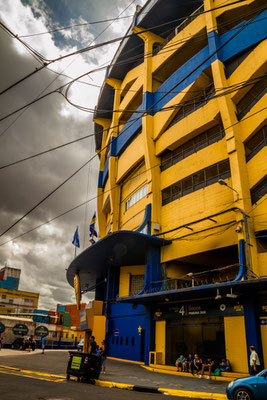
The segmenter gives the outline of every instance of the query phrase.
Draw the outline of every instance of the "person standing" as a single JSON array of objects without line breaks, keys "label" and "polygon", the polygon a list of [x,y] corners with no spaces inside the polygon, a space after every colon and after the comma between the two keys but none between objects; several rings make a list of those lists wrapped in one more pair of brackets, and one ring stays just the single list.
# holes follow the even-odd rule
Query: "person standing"
[{"label": "person standing", "polygon": [[1,350],[3,342],[3,339],[1,335],[0,336],[0,350]]},{"label": "person standing", "polygon": [[103,340],[101,344],[102,344],[102,346],[100,352],[102,360],[102,373],[105,374],[106,374],[106,364],[107,352],[107,348],[105,340]]},{"label": "person standing", "polygon": [[95,342],[95,337],[93,336],[91,336],[90,339],[88,351],[89,354],[94,354],[96,353],[97,345],[96,340]]},{"label": "person standing", "polygon": [[44,354],[45,346],[46,342],[46,338],[44,335],[41,340],[42,354]]},{"label": "person standing", "polygon": [[255,348],[254,346],[250,346],[250,348],[249,348],[251,353],[250,358],[250,375],[256,375],[259,371],[260,373],[260,362],[259,357],[255,350]]}]

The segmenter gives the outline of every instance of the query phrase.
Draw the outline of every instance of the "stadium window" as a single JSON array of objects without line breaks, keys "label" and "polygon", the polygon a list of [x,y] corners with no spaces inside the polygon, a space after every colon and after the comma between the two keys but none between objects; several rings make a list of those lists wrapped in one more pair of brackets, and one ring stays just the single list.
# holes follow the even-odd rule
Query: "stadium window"
[{"label": "stadium window", "polygon": [[259,130],[254,133],[252,137],[248,139],[245,143],[246,160],[248,161],[256,155],[261,149],[267,145],[267,125],[265,125]]},{"label": "stadium window", "polygon": [[125,202],[125,211],[126,211],[140,200],[146,196],[147,195],[148,185],[146,184],[143,186],[130,196]]},{"label": "stadium window", "polygon": [[219,179],[225,179],[231,176],[230,173],[230,167],[229,160],[227,159],[197,172],[179,181],[168,187],[162,191],[162,205],[165,205],[175,200],[180,197],[184,196],[192,192],[218,182]]},{"label": "stadium window", "polygon": [[202,149],[207,147],[219,141],[225,136],[225,132],[223,128],[222,124],[219,124],[209,129],[186,142],[174,150],[173,151],[167,150],[161,155],[161,172],[169,168],[177,163]]}]

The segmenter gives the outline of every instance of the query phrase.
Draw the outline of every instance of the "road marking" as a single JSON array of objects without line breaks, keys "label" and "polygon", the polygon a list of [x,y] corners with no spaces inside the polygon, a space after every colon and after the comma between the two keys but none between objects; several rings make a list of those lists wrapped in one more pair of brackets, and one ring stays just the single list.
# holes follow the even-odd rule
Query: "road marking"
[{"label": "road marking", "polygon": [[5,370],[16,371],[21,373],[30,374],[47,377],[54,380],[53,381],[59,380],[57,381],[61,381],[66,379],[66,377],[64,376],[59,375],[44,373],[45,372],[40,372],[28,370],[23,370],[19,368],[12,367],[0,365],[0,370]]},{"label": "road marking", "polygon": [[43,378],[39,376],[33,376],[14,369],[13,370],[9,370],[0,368],[0,373],[5,374],[18,376],[41,380],[53,382],[62,382],[62,378],[61,380],[49,378]]}]

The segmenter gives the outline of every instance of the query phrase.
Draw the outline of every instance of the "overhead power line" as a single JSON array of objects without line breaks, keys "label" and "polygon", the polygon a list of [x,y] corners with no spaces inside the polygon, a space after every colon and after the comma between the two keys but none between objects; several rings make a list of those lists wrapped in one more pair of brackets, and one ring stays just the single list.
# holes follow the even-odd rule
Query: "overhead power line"
[{"label": "overhead power line", "polygon": [[[77,209],[94,200],[115,189],[118,186],[115,186],[111,188],[106,190],[102,193],[91,198],[79,204],[49,220],[43,223],[42,223],[35,227],[0,244],[0,247],[21,237],[36,230],[45,225],[52,222],[57,219]],[[267,107],[265,107],[260,110],[259,110],[245,118],[242,119],[242,121],[239,121],[223,129],[225,130],[225,131],[242,122],[245,120],[250,118],[263,111],[267,109]],[[131,178],[129,179],[131,180],[135,179],[139,176],[154,168],[158,167],[162,164],[160,163],[155,165],[150,168],[143,171],[139,174],[138,175]],[[4,234],[0,235],[1,236]]]},{"label": "overhead power line", "polygon": [[[100,133],[95,133],[84,136],[65,143],[49,149],[43,151],[27,157],[25,157],[19,160],[11,162],[5,165],[0,166],[0,170],[10,167],[23,162],[37,157],[48,153],[64,147],[78,142],[97,135],[97,134],[101,135],[103,133],[99,132]],[[266,79],[267,73],[261,76],[253,79],[249,81],[243,81],[227,87],[228,89],[232,89],[231,92],[222,92],[225,88],[217,88],[215,92],[221,92],[218,96],[214,95],[212,98],[220,97],[220,96],[231,93],[237,90],[242,87],[243,88],[256,82],[264,77]],[[196,98],[194,98],[189,101],[178,103],[172,106],[161,109],[158,111],[168,111],[171,109],[179,108],[185,105],[189,105],[194,103],[190,103]],[[103,131],[107,131],[116,128],[120,127],[122,125],[126,125],[123,123],[119,123],[121,124],[111,126]],[[194,92],[200,93],[203,91],[199,90]],[[139,120],[138,116],[135,120]]]},{"label": "overhead power line", "polygon": [[128,15],[130,16],[119,17],[102,20],[89,22],[80,23],[67,26],[53,29],[43,32],[29,34],[27,35],[19,35],[16,37],[21,38],[26,38],[39,36],[53,33],[71,29],[90,25],[94,25],[108,22],[115,21],[123,19],[131,18],[135,15]]},{"label": "overhead power line", "polygon": [[[92,157],[77,170],[70,176],[48,194],[34,206],[27,212],[10,226],[4,231],[0,234],[0,237],[4,235],[6,233],[34,210],[41,204],[46,200],[74,176],[82,169],[91,161],[98,155],[96,153],[96,155]],[[240,27],[240,29],[231,36],[230,36],[228,40],[217,49],[208,56],[199,66],[195,68],[190,72],[179,82],[174,86],[176,87],[182,82],[186,79],[192,74],[194,73],[194,71],[215,55],[217,51],[219,51],[234,38],[250,23],[254,20],[253,19],[249,21],[245,24],[246,25]],[[151,111],[155,105],[164,98],[167,94],[164,94],[159,100],[150,107]],[[133,123],[126,128],[129,129],[133,124]],[[142,113],[140,117],[141,119],[144,114],[146,113]],[[116,140],[120,135],[113,139]],[[100,150],[103,152],[104,148]],[[124,133],[122,131],[120,134]]]},{"label": "overhead power line", "polygon": [[[160,54],[164,54],[168,52],[174,50],[171,48],[178,44],[188,41],[186,39],[194,36],[194,41],[195,41],[204,36],[206,36],[206,33],[202,33],[195,35],[189,35],[181,41],[177,42],[176,40],[172,45],[167,45],[167,42],[165,43],[164,48],[165,52],[161,50]],[[256,15],[254,14],[266,8],[261,6],[260,8],[256,8],[250,11],[241,15],[245,18],[251,15]],[[225,28],[229,25],[236,21],[240,21],[240,16],[235,17],[221,24],[221,28]],[[62,76],[72,80],[77,79],[65,74],[52,69],[47,66],[46,69],[60,76]],[[79,83],[98,88],[102,88],[102,85],[99,85],[88,82],[77,80]],[[154,56],[152,52],[148,52],[143,55],[143,52],[136,56],[135,57],[136,60],[142,57],[146,58],[150,56]],[[133,50],[142,47],[143,49],[143,43],[140,44],[124,52],[124,55],[126,55]],[[173,28],[170,28],[162,33],[163,36],[169,32],[173,31]],[[121,65],[126,64],[132,61],[132,58],[120,64]],[[106,89],[111,90],[120,90],[122,89],[111,88],[107,87]],[[215,30],[216,26],[210,27],[210,31]],[[137,90],[129,89],[128,92],[137,92]],[[110,64],[112,60],[105,63],[111,66],[114,64]],[[203,0],[196,0],[200,2]],[[163,93],[162,91],[157,93]],[[14,37],[16,36],[13,32]],[[30,54],[35,55],[30,52]],[[157,52],[156,56],[159,54]]]},{"label": "overhead power line", "polygon": [[[72,65],[75,60],[72,60],[63,70],[60,74],[49,83],[40,93],[35,100],[37,100],[43,92],[44,93],[46,89],[47,90],[49,86],[57,80],[59,76],[61,76],[64,71]],[[24,109],[23,109],[21,113],[16,117],[14,121],[0,133],[0,137],[2,137],[7,130],[19,119],[28,108],[28,107]],[[94,39],[94,40],[89,43],[89,45],[99,38],[113,23],[115,21],[112,21],[109,25],[102,30]],[[117,16],[119,17],[133,4],[135,0],[133,0],[126,8],[122,10],[120,14]],[[15,35],[12,33],[11,31],[11,35]],[[85,76],[85,74],[81,75],[84,76]],[[1,28],[1,23],[0,26]]]},{"label": "overhead power line", "polygon": [[[82,111],[90,112],[94,112],[92,110],[85,107],[75,104],[69,100],[67,96],[62,93],[62,90],[67,87],[66,91],[66,95],[67,94],[72,84],[79,81],[79,79],[80,79],[93,73],[98,72],[102,70],[104,70],[109,66],[105,66],[103,67],[99,67],[85,73],[75,78],[71,81],[48,93],[43,96],[38,97],[34,100],[26,105],[23,106],[16,110],[1,118],[0,117],[0,122],[7,118],[28,107],[47,96],[54,93],[61,93],[69,103],[70,104],[75,107]],[[119,65],[130,63],[129,58],[127,62],[117,63]],[[166,91],[168,92],[160,92],[165,94],[166,95],[170,93],[170,91]],[[180,42],[176,42],[176,44],[173,44],[169,47],[172,47],[178,44]],[[234,32],[237,28],[235,27],[230,30]],[[0,136],[6,132],[6,130],[4,130],[0,135]],[[188,41],[186,39],[182,41],[180,43]],[[99,110],[102,111],[112,111],[110,110]],[[256,23],[252,21],[248,23]],[[261,19],[266,19],[266,17],[265,17]],[[130,113],[133,110],[129,110]],[[173,50],[168,50],[171,51]]]},{"label": "overhead power line", "polygon": [[[52,222],[57,219],[77,209],[94,200],[115,189],[118,186],[115,186],[111,188],[106,190],[102,193],[91,198],[86,201],[79,204],[49,220],[19,235],[0,244],[0,247],[17,239],[26,235],[27,234],[32,232],[47,224]],[[264,108],[260,110],[259,110],[253,114],[236,123],[225,128],[224,130],[227,130],[238,124],[243,121],[250,118],[259,113],[267,109],[267,107]],[[143,171],[137,175],[129,179],[131,180],[135,179],[139,176],[154,168],[155,168],[161,165],[162,164],[157,164],[152,167]],[[254,206],[253,211],[255,208]],[[222,210],[225,211],[226,209]]]},{"label": "overhead power line", "polygon": [[[20,83],[32,76],[46,67],[51,64],[69,57],[87,52],[97,48],[115,43],[126,39],[132,37],[140,35],[142,33],[153,30],[160,27],[172,24],[179,21],[183,20],[186,18],[193,18],[192,14],[187,16],[188,17],[179,18],[168,22],[153,26],[148,29],[144,29],[140,32],[136,33],[133,33],[116,38],[100,43],[94,45],[90,45],[84,48],[70,53],[55,59],[47,59],[39,53],[35,55],[43,60],[43,65],[30,73],[0,92],[0,96],[6,92]],[[236,1],[207,10],[199,13],[200,15],[223,8],[228,7],[232,5],[246,1],[247,0],[236,0]],[[12,36],[16,38],[16,36],[10,30],[10,29],[0,22],[0,26],[4,29],[8,31]],[[23,41],[18,38],[21,42]],[[26,44],[29,48],[31,47]]]}]

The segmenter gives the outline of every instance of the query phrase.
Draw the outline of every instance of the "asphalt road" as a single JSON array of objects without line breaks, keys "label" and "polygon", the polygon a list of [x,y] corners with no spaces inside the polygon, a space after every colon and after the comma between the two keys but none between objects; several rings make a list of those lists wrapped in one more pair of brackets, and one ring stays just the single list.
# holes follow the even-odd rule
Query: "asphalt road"
[{"label": "asphalt road", "polygon": [[[172,398],[189,400],[194,391],[195,400],[199,397],[199,392],[202,392],[202,400],[206,398],[226,398],[225,393],[226,382],[203,379],[196,379],[192,377],[156,373],[143,368],[139,365],[107,359],[107,371],[105,375],[101,374],[95,385],[66,379],[66,371],[69,355],[67,351],[47,351],[44,355],[39,351],[32,353],[21,352],[9,350],[2,350],[0,356],[0,400],[36,400],[87,400],[91,396],[103,398],[112,400],[116,395],[116,399],[124,398],[137,400],[158,399],[163,398],[164,394],[154,392],[160,388],[166,394],[176,394]],[[118,389],[111,386],[124,386],[134,385],[134,389],[142,390],[142,392]]]},{"label": "asphalt road", "polygon": [[[0,396],[1,400],[87,400],[91,398],[95,400],[125,400],[126,396],[128,400],[158,400],[163,399],[164,395],[160,394],[142,393],[112,388],[106,388],[95,386],[90,384],[71,381],[54,382],[43,380],[43,378],[14,375],[13,373],[0,371]],[[172,399],[189,400],[189,398],[172,396]]]}]

